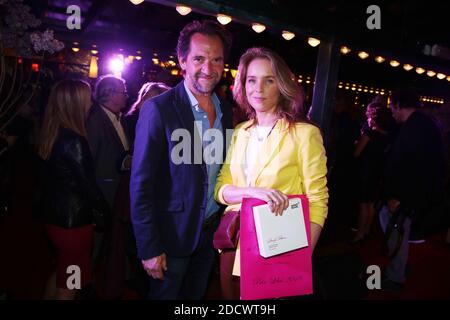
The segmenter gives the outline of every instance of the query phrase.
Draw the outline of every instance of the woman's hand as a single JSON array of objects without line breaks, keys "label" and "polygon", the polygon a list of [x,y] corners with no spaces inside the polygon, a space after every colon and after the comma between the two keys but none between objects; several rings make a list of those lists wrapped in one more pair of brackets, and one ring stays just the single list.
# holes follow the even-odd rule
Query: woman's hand
[{"label": "woman's hand", "polygon": [[263,188],[257,187],[248,187],[248,192],[251,197],[260,199],[264,201],[268,202],[272,212],[276,215],[281,215],[284,210],[288,208],[289,204],[289,200],[287,195],[278,190],[274,189]]}]

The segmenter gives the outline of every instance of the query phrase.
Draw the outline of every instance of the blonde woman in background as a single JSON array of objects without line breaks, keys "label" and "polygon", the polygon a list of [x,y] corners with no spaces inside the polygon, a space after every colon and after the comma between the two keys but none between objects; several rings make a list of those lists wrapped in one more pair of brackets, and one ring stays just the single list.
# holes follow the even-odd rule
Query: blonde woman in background
[{"label": "blonde woman in background", "polygon": [[165,84],[161,82],[148,82],[144,83],[138,93],[137,98],[126,115],[125,119],[127,128],[127,132],[130,143],[134,143],[135,129],[139,114],[140,109],[145,101],[151,98],[160,95],[171,88]]},{"label": "blonde woman in background", "polygon": [[68,267],[74,265],[79,267],[81,278],[81,289],[92,282],[92,269],[91,253],[93,244],[94,224],[94,209],[106,216],[109,214],[109,207],[96,183],[93,161],[86,136],[85,120],[91,105],[91,90],[89,84],[80,80],[64,80],[59,82],[52,88],[44,117],[38,148],[38,153],[43,162],[45,183],[42,203],[43,217],[47,234],[56,249],[57,257],[57,267],[56,272],[50,279],[46,289],[46,299],[74,300],[77,290],[68,287],[68,277],[72,275]]}]

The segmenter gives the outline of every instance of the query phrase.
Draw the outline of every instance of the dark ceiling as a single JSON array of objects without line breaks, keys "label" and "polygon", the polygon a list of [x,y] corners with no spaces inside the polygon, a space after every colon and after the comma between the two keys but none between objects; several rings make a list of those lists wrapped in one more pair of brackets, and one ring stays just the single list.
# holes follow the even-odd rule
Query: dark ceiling
[{"label": "dark ceiling", "polygon": [[[363,49],[415,65],[419,65],[450,75],[450,48],[450,35],[448,25],[448,14],[450,7],[448,1],[372,1],[316,0],[312,1],[278,0],[184,1],[193,4],[194,11],[186,16],[179,15],[174,8],[174,2],[169,6],[147,1],[137,6],[126,0],[38,0],[26,1],[32,6],[33,10],[43,21],[45,26],[54,29],[58,37],[69,44],[75,40],[88,49],[94,43],[102,49],[110,49],[141,50],[145,53],[162,52],[168,55],[173,54],[178,34],[184,25],[192,20],[205,18],[205,3],[221,4],[233,16],[233,10],[245,11],[253,17],[259,16],[276,22],[281,30],[283,25],[296,27],[307,35],[320,35],[322,39],[334,37],[338,43],[346,44],[353,48]],[[269,27],[261,34],[255,34],[247,24],[250,20],[243,23],[233,22],[226,26],[234,34],[234,43],[230,60],[231,65],[236,65],[239,57],[246,48],[257,45],[269,46],[279,52],[288,62],[296,72],[309,75],[314,75],[318,49],[309,47],[301,35],[288,42],[282,39],[277,29]],[[448,94],[450,82],[419,76],[413,72],[408,73],[400,68],[396,70],[386,65],[379,65],[374,62],[361,61],[355,56],[341,58],[340,79],[346,81],[360,81],[365,84],[376,85],[395,86],[397,81],[412,81],[417,86],[423,87],[442,96]],[[82,12],[82,30],[68,30],[66,26],[66,7],[74,4],[79,5]],[[369,16],[366,12],[367,6],[377,4],[381,10],[381,30],[369,30],[366,26],[366,21]],[[444,51],[438,58],[423,54],[425,46],[432,46],[436,44],[449,51],[448,57]],[[167,3],[172,1],[161,0],[156,2]]]}]

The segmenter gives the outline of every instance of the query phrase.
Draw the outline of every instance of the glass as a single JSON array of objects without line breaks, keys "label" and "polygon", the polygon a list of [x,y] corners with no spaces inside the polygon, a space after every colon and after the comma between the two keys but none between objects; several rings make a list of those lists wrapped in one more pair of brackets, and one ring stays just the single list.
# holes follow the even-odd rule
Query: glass
[{"label": "glass", "polygon": [[128,93],[126,90],[125,92],[121,91],[113,91],[116,93],[122,94],[126,97],[129,97]]}]

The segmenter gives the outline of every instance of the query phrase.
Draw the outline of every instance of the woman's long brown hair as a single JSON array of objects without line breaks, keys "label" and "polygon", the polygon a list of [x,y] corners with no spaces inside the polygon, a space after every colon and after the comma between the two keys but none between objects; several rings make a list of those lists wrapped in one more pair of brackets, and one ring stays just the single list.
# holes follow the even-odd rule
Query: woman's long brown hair
[{"label": "woman's long brown hair", "polygon": [[54,85],[51,91],[45,112],[39,140],[38,151],[39,156],[45,160],[49,159],[53,146],[60,128],[66,128],[71,130],[84,137],[86,137],[85,119],[88,111],[91,105],[91,89],[88,83],[81,80],[62,80]]}]

